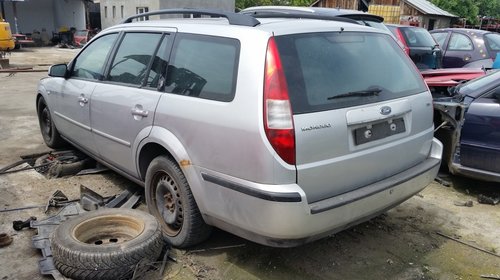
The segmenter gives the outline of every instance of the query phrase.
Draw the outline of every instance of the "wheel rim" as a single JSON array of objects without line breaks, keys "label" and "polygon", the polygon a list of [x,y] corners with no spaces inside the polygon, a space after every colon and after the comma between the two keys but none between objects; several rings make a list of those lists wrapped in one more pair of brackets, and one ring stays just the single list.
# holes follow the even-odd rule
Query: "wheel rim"
[{"label": "wheel rim", "polygon": [[183,222],[183,209],[179,191],[178,185],[171,175],[164,171],[160,171],[155,174],[152,183],[152,195],[156,210],[162,221],[162,227],[169,236],[175,236],[180,232]]},{"label": "wheel rim", "polygon": [[91,245],[102,246],[124,243],[133,239],[140,235],[144,230],[145,226],[144,222],[138,219],[126,216],[112,215],[106,215],[87,220],[79,224],[74,228],[73,233],[74,238],[80,242]]},{"label": "wheel rim", "polygon": [[50,113],[48,108],[46,107],[43,108],[41,115],[41,126],[42,132],[44,136],[46,139],[50,139],[52,134],[52,123]]}]

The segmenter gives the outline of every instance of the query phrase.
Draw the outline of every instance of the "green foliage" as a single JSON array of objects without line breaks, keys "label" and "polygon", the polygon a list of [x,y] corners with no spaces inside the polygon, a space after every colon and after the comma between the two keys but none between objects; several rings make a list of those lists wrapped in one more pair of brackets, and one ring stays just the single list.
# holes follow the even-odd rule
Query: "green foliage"
[{"label": "green foliage", "polygon": [[478,6],[479,10],[479,15],[483,16],[487,16],[491,17],[500,18],[500,0],[475,0]]},{"label": "green foliage", "polygon": [[314,1],[312,0],[236,0],[235,4],[236,8],[242,9],[254,6],[266,6],[270,5],[283,6],[308,6]]},{"label": "green foliage", "polygon": [[462,18],[466,18],[468,23],[478,24],[479,20],[477,16],[500,17],[500,0],[431,0],[432,3],[441,8]]},{"label": "green foliage", "polygon": [[462,18],[466,18],[469,23],[477,21],[477,17],[479,9],[474,2],[475,0],[432,0],[431,2],[437,6],[445,10]]}]

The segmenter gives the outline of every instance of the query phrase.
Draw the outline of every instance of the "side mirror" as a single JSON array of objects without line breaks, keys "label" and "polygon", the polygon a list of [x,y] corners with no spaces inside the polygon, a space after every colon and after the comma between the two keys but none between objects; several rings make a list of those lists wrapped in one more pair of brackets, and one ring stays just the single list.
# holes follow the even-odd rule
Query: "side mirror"
[{"label": "side mirror", "polygon": [[60,77],[64,78],[68,75],[67,74],[68,69],[66,64],[55,64],[57,65],[52,65],[49,69],[48,75],[52,77]]}]

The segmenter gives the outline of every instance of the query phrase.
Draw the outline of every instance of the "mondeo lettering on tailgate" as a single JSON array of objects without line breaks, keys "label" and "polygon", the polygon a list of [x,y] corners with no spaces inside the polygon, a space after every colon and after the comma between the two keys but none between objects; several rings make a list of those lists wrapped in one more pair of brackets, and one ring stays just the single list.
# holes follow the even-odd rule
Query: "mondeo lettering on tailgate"
[{"label": "mondeo lettering on tailgate", "polygon": [[329,128],[331,127],[331,124],[329,123],[325,124],[317,125],[313,125],[306,127],[302,127],[301,129],[303,132],[315,130]]}]

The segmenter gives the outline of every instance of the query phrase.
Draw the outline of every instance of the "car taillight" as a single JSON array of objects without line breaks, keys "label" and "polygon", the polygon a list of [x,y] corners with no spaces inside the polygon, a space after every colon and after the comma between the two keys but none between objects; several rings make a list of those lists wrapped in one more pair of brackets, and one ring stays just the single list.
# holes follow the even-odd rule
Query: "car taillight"
[{"label": "car taillight", "polygon": [[275,151],[287,164],[295,165],[295,137],[291,106],[289,98],[287,85],[280,58],[274,38],[271,38],[268,43],[266,57],[264,84],[264,127],[267,138]]}]

